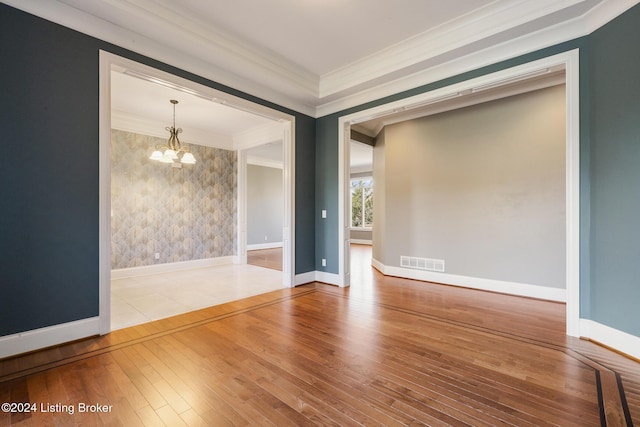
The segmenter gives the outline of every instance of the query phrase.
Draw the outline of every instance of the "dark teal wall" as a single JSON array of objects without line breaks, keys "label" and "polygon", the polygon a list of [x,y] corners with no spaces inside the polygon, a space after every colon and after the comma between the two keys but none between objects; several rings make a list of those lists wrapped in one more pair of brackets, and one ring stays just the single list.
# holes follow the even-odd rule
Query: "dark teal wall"
[{"label": "dark teal wall", "polygon": [[98,170],[99,128],[99,49],[105,50],[197,82],[294,115],[296,119],[296,273],[314,270],[315,119],[311,118],[88,36],[22,12],[5,5],[0,5],[0,46],[2,94],[0,101],[0,125],[5,152],[0,163],[0,336],[86,318],[98,315],[98,265],[99,177]]},{"label": "dark teal wall", "polygon": [[[339,260],[338,251],[338,231],[339,227],[338,216],[338,143],[338,116],[334,115],[318,119],[316,123],[316,170],[315,197],[316,209],[315,216],[316,220],[315,249],[316,258],[315,263],[315,269],[319,271],[337,273]],[[321,218],[321,210],[327,210],[327,218]],[[321,261],[324,257],[327,261],[326,267],[323,267]]]},{"label": "dark teal wall", "polygon": [[640,51],[638,45],[640,41],[640,5],[632,9],[590,35],[591,56],[589,63],[591,74],[589,81],[590,105],[591,183],[591,262],[590,266],[591,280],[590,319],[640,337],[640,318],[638,312],[640,305]]}]

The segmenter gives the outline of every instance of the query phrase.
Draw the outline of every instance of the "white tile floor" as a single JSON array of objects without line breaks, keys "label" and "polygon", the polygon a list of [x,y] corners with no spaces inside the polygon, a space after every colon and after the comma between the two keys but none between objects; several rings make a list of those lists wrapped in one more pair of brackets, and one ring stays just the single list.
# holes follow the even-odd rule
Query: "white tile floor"
[{"label": "white tile floor", "polygon": [[111,329],[116,330],[235,300],[283,288],[282,272],[250,265],[223,265],[220,266],[116,280],[111,280]]}]

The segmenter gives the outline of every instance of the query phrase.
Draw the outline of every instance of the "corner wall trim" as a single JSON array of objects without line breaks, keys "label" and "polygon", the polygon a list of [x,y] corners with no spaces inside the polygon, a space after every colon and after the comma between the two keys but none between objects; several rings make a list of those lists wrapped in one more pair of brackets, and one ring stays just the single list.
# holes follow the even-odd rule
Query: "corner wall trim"
[{"label": "corner wall trim", "polygon": [[171,272],[210,267],[238,263],[238,257],[234,256],[228,256],[224,257],[220,257],[171,263],[167,263],[145,266],[111,270],[111,280],[115,280],[120,279],[136,277],[154,274],[159,274]]},{"label": "corner wall trim", "polygon": [[582,338],[589,339],[628,355],[636,359],[640,359],[640,337],[635,336],[588,319],[580,319],[579,323],[580,327],[580,335]]},{"label": "corner wall trim", "polygon": [[305,284],[314,282],[316,279],[316,271],[312,271],[304,273],[298,274],[295,275],[295,279],[294,286],[297,286]]},{"label": "corner wall trim", "polygon": [[0,359],[56,345],[75,340],[92,336],[99,335],[100,331],[100,321],[98,316],[94,317],[51,326],[0,337]]},{"label": "corner wall trim", "polygon": [[329,273],[320,271],[312,271],[304,273],[298,274],[295,277],[295,286],[301,285],[314,282],[320,282],[332,285],[340,286],[339,279],[339,275],[333,273]]},{"label": "corner wall trim", "polygon": [[500,293],[546,300],[557,302],[566,302],[566,289],[554,288],[537,285],[488,279],[418,270],[392,266],[386,266],[374,258],[371,265],[385,275],[457,286]]}]

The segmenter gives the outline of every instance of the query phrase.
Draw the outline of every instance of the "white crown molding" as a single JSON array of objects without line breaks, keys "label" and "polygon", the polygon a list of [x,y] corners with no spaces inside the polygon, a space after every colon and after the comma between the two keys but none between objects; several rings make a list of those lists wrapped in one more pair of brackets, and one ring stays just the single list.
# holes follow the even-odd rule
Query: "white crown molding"
[{"label": "white crown molding", "polygon": [[[135,133],[168,139],[168,133],[165,129],[167,123],[137,116],[117,110],[112,110],[111,123],[111,128]],[[217,134],[212,132],[194,128],[188,128],[180,137],[183,143],[200,145],[228,150],[233,150],[235,149],[232,137],[222,134]]]},{"label": "white crown molding", "polygon": [[321,76],[319,95],[323,98],[426,61],[516,27],[536,19],[547,16],[583,1],[579,0],[560,1],[554,0],[538,0],[534,2],[523,0],[504,2],[494,2],[471,13],[427,31],[395,45],[361,59],[347,66]]},{"label": "white crown molding", "polygon": [[587,12],[582,18],[586,30],[585,35],[593,32],[603,26],[628,10],[640,2],[640,0],[623,0],[609,1],[605,0],[592,9]]},{"label": "white crown molding", "polygon": [[366,129],[368,134],[373,134],[372,137],[376,137],[384,127],[392,124],[446,112],[500,99],[551,87],[564,84],[566,79],[564,72],[553,74],[547,78],[535,79],[526,79],[513,85],[504,87],[500,84],[498,90],[489,90],[466,94],[461,93],[458,97],[428,105],[422,108],[411,109],[396,115],[392,115],[384,116],[373,122],[376,128],[370,129],[360,126],[359,129]]},{"label": "white crown molding", "polygon": [[282,124],[278,122],[273,122],[238,133],[233,136],[233,142],[234,148],[238,150],[250,148],[269,143],[283,140],[283,131]]},{"label": "white crown molding", "polygon": [[[199,22],[188,20],[177,12],[147,0],[111,0],[99,10],[90,10],[97,15],[104,10],[114,23],[75,8],[58,0],[1,0],[6,4],[62,25],[177,67],[203,77],[313,117],[320,117],[484,66],[587,35],[637,4],[640,0],[604,0],[579,17],[517,38],[510,37],[502,43],[496,42],[501,33],[504,38],[532,20],[554,19],[553,15],[579,6],[587,0],[520,0],[496,1],[479,10],[319,77],[272,53],[259,50]],[[494,39],[493,45],[477,50],[488,37]],[[70,4],[86,5],[78,0],[65,0]],[[180,30],[168,33],[165,29],[170,26]]]},{"label": "white crown molding", "polygon": [[[318,76],[298,66],[285,58],[279,56],[272,52],[269,53],[241,41],[233,36],[214,27],[199,19],[187,18],[176,10],[165,7],[157,1],[141,0],[110,0],[109,4],[118,9],[112,13],[114,22],[117,26],[121,19],[128,24],[133,23],[141,34],[152,34],[152,39],[162,41],[168,46],[178,46],[182,49],[187,49],[191,46],[202,44],[201,50],[194,54],[205,52],[223,62],[229,60],[242,63],[242,67],[257,67],[270,77],[279,76],[302,91],[314,96],[318,95]],[[172,32],[167,32],[165,28],[171,28]],[[68,0],[68,4],[74,1]]]},{"label": "white crown molding", "polygon": [[[277,73],[261,66],[260,61],[255,61],[235,55],[227,51],[226,68],[219,63],[222,57],[212,52],[199,40],[188,39],[192,34],[177,38],[173,38],[170,44],[154,39],[104,20],[55,0],[35,0],[27,2],[20,0],[1,0],[5,4],[77,31],[149,57],[219,83],[313,117],[318,83],[317,78],[311,87],[301,87],[293,83],[300,78],[294,76],[289,72]],[[204,50],[195,54],[184,49],[185,45],[193,50],[197,46]],[[157,28],[163,29],[173,24],[156,21]],[[154,23],[147,25],[153,29]]]},{"label": "white crown molding", "polygon": [[262,158],[254,156],[247,156],[247,164],[249,165],[265,167],[279,169],[283,169],[283,162],[279,161]]},{"label": "white crown molding", "polygon": [[483,67],[545,48],[590,34],[640,2],[640,0],[623,0],[605,1],[582,16],[487,48],[446,62],[429,67],[409,75],[385,82],[330,101],[317,106],[315,117],[321,117],[405,91]]}]

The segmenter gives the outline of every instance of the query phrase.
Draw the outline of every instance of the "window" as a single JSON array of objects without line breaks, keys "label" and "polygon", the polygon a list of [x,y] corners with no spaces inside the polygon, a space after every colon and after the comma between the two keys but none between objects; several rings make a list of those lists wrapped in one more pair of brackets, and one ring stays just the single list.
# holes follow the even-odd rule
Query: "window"
[{"label": "window", "polygon": [[373,224],[373,179],[370,177],[363,177],[365,178],[351,179],[351,228],[371,228]]}]

